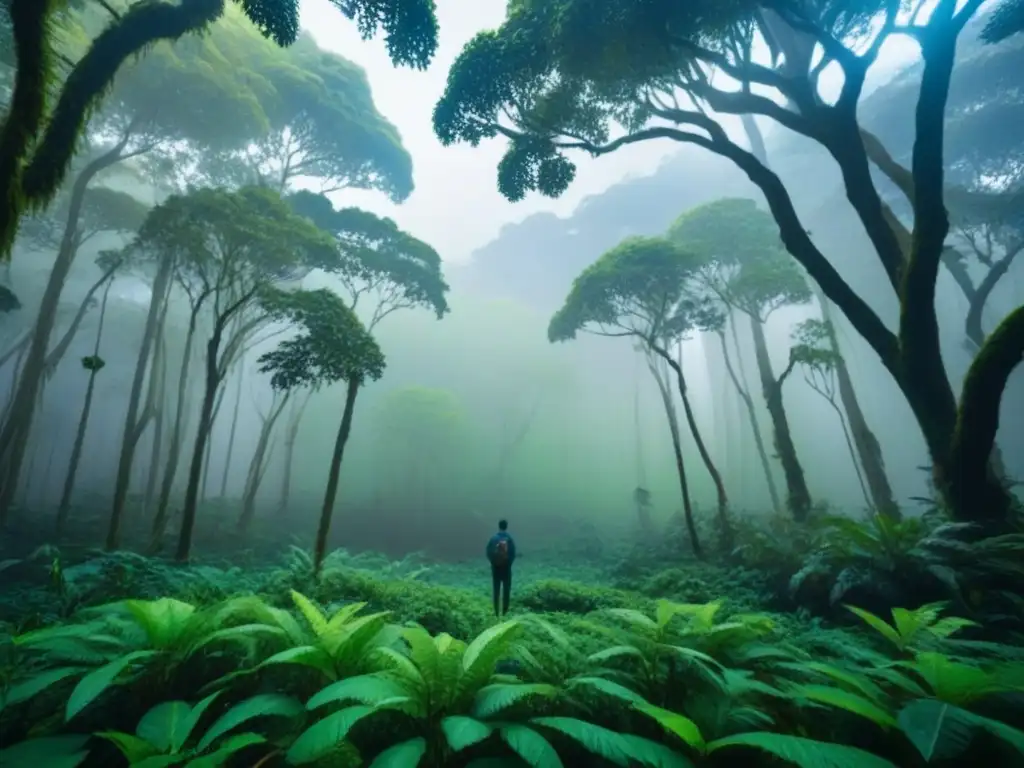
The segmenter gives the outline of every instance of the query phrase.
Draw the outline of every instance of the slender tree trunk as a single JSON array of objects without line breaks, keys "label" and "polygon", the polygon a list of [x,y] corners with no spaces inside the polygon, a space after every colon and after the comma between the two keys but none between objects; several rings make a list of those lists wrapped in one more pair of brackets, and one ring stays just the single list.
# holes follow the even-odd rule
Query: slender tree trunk
[{"label": "slender tree trunk", "polygon": [[0,458],[7,464],[6,480],[0,490],[0,524],[6,521],[11,503],[13,499],[25,453],[24,449],[31,426],[44,375],[49,342],[55,323],[61,294],[78,250],[79,242],[78,225],[88,185],[99,172],[114,165],[121,159],[124,144],[119,144],[112,150],[90,162],[78,175],[72,187],[63,235],[38,311],[32,337],[11,408],[10,417],[0,430]]},{"label": "slender tree trunk", "polygon": [[842,353],[831,317],[831,308],[827,299],[815,285],[824,321],[828,329],[829,343],[836,361],[835,366],[839,393],[849,424],[851,436],[863,469],[872,504],[879,513],[896,520],[900,519],[901,513],[895,501],[887,473],[880,444],[868,424],[856,394],[845,358]]},{"label": "slender tree trunk", "polygon": [[205,389],[190,467],[176,556],[176,561],[185,562],[189,559],[199,497],[200,483],[204,462],[204,454],[210,435],[213,421],[215,401],[221,382],[218,370],[218,356],[224,329],[222,323],[218,322],[207,345],[205,373]]},{"label": "slender tree trunk", "polygon": [[163,441],[166,393],[166,375],[167,371],[166,350],[166,332],[161,332],[151,376],[155,377],[155,388],[152,393],[154,400],[152,404],[152,417],[154,421],[153,442],[152,442],[143,503],[143,518],[148,521],[156,494],[157,482],[160,477],[160,464]]},{"label": "slender tree trunk", "polygon": [[344,451],[350,434],[357,395],[362,383],[360,379],[354,378],[347,383],[345,405],[332,456],[327,484],[316,539],[314,553],[314,573],[319,574],[326,555],[327,543],[337,494]]},{"label": "slender tree trunk", "polygon": [[688,390],[681,364],[681,346],[680,348],[680,360],[673,359],[666,350],[655,348],[655,353],[663,357],[675,375],[679,395],[683,404],[688,427],[697,447],[702,460],[716,488],[717,502],[717,516],[722,550],[731,551],[733,544],[733,536],[728,510],[728,498],[722,477],[708,451],[695,418],[688,396]]},{"label": "slender tree trunk", "polygon": [[[758,421],[754,404],[752,399],[745,387],[740,381],[733,367],[724,332],[719,332],[718,335],[727,372],[741,400],[744,404],[752,431],[756,448],[766,481],[773,509],[777,514],[781,514],[783,510],[775,480]],[[737,346],[737,354],[741,353]]]},{"label": "slender tree trunk", "polygon": [[123,433],[112,509],[106,541],[106,550],[116,550],[120,545],[121,523],[133,466],[135,452],[141,433],[138,422],[139,408],[141,404],[146,371],[149,364],[153,345],[161,321],[163,305],[166,301],[174,263],[169,258],[160,262],[153,286],[152,296],[134,373]]},{"label": "slender tree trunk", "polygon": [[152,522],[150,550],[157,551],[166,532],[169,505],[179,464],[184,435],[187,394],[198,315],[206,298],[204,295],[196,304],[191,311],[179,372],[174,417],[171,427],[171,436],[157,503],[157,510]]},{"label": "slender tree trunk", "polygon": [[684,518],[694,555],[698,558],[704,556],[695,523],[681,443],[681,436],[677,416],[671,394],[666,381],[653,358],[648,357],[647,361],[648,367],[656,382],[665,410],[673,446],[674,455],[684,510]]},{"label": "slender tree trunk", "polygon": [[768,411],[773,423],[776,450],[783,469],[788,491],[787,505],[796,522],[804,522],[808,517],[812,504],[802,467],[798,459],[782,397],[781,379],[777,379],[773,373],[762,322],[756,317],[750,315],[750,323],[753,336],[758,370]]},{"label": "slender tree trunk", "polygon": [[[55,536],[58,541],[63,537],[69,515],[71,501],[88,425],[94,393],[96,377],[99,371],[95,366],[89,369],[88,383],[69,462],[55,524]],[[97,330],[93,350],[93,358],[99,358],[108,297],[112,282],[106,284],[102,298]]]},{"label": "slender tree trunk", "polygon": [[[213,441],[208,439],[205,451],[201,480],[200,502],[204,504],[208,497]],[[209,428],[211,438],[214,424],[215,424],[225,397],[226,389],[220,388],[217,394],[211,417],[211,422]]]},{"label": "slender tree trunk", "polygon": [[[40,450],[41,440],[37,436],[35,440],[30,440],[26,447],[29,459],[27,469],[21,483],[20,505],[23,507],[27,506],[30,493],[34,486],[35,472]],[[22,480],[19,476],[18,480]]]},{"label": "slender tree trunk", "polygon": [[293,411],[290,415],[285,442],[285,453],[281,491],[280,493],[278,513],[282,516],[287,510],[290,502],[291,490],[291,479],[293,467],[295,446],[302,418],[314,392],[310,389],[301,403],[293,401]]},{"label": "slender tree trunk", "polygon": [[267,467],[268,452],[274,427],[291,396],[292,392],[287,390],[279,402],[273,403],[268,414],[263,421],[255,450],[249,468],[243,495],[243,503],[242,512],[238,521],[238,529],[241,534],[247,534],[254,518],[256,497]]},{"label": "slender tree trunk", "polygon": [[226,497],[226,493],[233,453],[240,410],[240,404],[245,376],[244,356],[240,362],[238,374],[238,382],[236,388],[232,419],[229,434],[220,489],[220,498]]}]

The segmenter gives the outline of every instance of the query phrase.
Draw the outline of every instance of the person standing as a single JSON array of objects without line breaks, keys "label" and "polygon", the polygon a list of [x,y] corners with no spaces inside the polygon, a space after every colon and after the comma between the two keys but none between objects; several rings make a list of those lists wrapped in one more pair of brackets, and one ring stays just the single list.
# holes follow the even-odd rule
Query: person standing
[{"label": "person standing", "polygon": [[[512,574],[512,567],[516,554],[515,542],[507,531],[508,525],[507,520],[501,519],[498,524],[499,530],[489,540],[486,549],[486,555],[491,565],[493,590],[493,602],[495,615],[499,617],[505,615],[509,610]],[[499,613],[499,604],[502,609]]]}]

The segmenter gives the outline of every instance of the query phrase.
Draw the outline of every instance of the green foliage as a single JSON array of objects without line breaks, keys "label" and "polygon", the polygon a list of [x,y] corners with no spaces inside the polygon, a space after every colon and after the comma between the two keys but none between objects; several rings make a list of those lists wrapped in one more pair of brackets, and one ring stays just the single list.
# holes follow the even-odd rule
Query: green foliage
[{"label": "green foliage", "polygon": [[383,354],[376,342],[341,298],[327,288],[314,291],[278,292],[267,297],[263,303],[277,316],[284,317],[301,328],[299,335],[282,341],[277,348],[260,356],[258,361],[260,372],[271,374],[271,385],[276,389],[288,390],[298,387],[319,387],[343,380],[378,380],[383,373],[385,362]]},{"label": "green foliage", "polygon": [[347,288],[353,310],[363,297],[377,302],[369,323],[371,330],[386,316],[400,309],[418,307],[433,309],[439,319],[449,312],[446,297],[449,287],[443,278],[441,258],[432,247],[398,228],[394,221],[357,208],[347,208],[336,211],[326,197],[301,190],[289,196],[288,200],[296,212],[310,219],[319,227],[337,238],[339,248],[333,258],[317,266],[339,277]]},{"label": "green foliage", "polygon": [[664,239],[635,237],[627,239],[605,254],[576,278],[564,305],[553,317],[548,332],[550,341],[561,341],[573,338],[588,325],[596,326],[596,332],[606,335],[634,335],[649,343],[680,340],[691,330],[708,328],[721,322],[693,283],[701,263],[695,255]]},{"label": "green foliage", "polygon": [[307,220],[294,214],[284,201],[272,190],[256,186],[233,191],[218,189],[201,189],[170,197],[150,212],[133,241],[125,249],[124,254],[134,263],[173,260],[180,280],[194,290],[223,293],[235,291],[234,300],[248,300],[269,283],[303,274],[314,264],[334,251],[334,242]]},{"label": "green foliage", "polygon": [[[730,611],[724,599],[704,603],[650,602],[624,592],[607,592],[633,602],[576,618],[562,614],[528,615],[488,626],[486,597],[409,580],[387,583],[349,564],[359,559],[337,554],[328,560],[316,589],[333,599],[365,595],[377,612],[359,600],[328,611],[298,591],[287,592],[285,608],[251,595],[197,607],[176,599],[134,600],[83,611],[74,621],[17,637],[18,658],[11,681],[3,683],[4,763],[70,766],[105,755],[97,745],[111,741],[131,765],[196,767],[287,759],[291,764],[444,766],[518,760],[541,765],[696,766],[736,760],[755,768],[782,763],[799,766],[951,766],[1000,759],[1011,765],[1023,741],[1012,712],[999,708],[1000,697],[1022,690],[1024,671],[1010,649],[995,645],[989,662],[954,638],[969,622],[940,614],[941,605],[894,611],[891,624],[861,610],[858,614],[886,644],[882,653],[811,626],[797,632],[794,624],[761,614]],[[481,622],[460,641],[446,631],[458,620],[456,596],[481,608]],[[433,634],[417,624],[388,624],[425,615],[433,595],[448,595],[453,601],[435,615]],[[236,589],[274,590],[280,574],[261,584],[235,574]],[[390,615],[379,602],[400,607]]]},{"label": "green foliage", "polygon": [[702,260],[704,282],[727,304],[763,321],[779,307],[810,302],[811,293],[800,268],[783,246],[773,217],[757,207],[754,201],[743,198],[725,198],[695,208],[682,214],[670,227],[666,237],[692,251]]}]

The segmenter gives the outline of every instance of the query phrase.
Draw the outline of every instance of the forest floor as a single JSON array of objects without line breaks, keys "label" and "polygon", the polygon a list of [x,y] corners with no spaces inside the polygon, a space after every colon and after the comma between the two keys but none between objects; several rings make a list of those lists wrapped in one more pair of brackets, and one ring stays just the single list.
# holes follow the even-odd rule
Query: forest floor
[{"label": "forest floor", "polygon": [[842,626],[799,612],[781,612],[772,578],[757,569],[660,559],[644,549],[586,556],[552,551],[526,553],[515,565],[511,613],[502,621],[492,615],[490,570],[482,557],[463,563],[433,563],[415,554],[398,561],[370,552],[333,551],[315,579],[309,553],[295,546],[274,561],[251,552],[231,558],[209,558],[184,566],[131,553],[47,548],[0,562],[0,763],[5,768],[288,766],[413,768],[609,766],[663,768],[794,765],[804,768],[913,768],[995,760],[1004,766],[1024,765],[1024,648],[961,636],[972,622],[945,615],[941,604],[879,616],[861,611]]}]

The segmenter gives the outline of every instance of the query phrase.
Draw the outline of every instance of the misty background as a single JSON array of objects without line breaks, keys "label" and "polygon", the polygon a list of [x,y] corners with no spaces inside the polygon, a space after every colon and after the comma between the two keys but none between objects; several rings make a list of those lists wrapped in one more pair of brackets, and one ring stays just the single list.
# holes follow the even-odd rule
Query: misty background
[{"label": "misty background", "polygon": [[[364,42],[325,0],[303,3],[303,23],[321,46],[365,67],[378,110],[397,127],[413,160],[415,192],[400,206],[371,191],[332,193],[336,205],[358,205],[395,219],[402,228],[435,247],[444,260],[451,313],[440,321],[425,311],[395,313],[375,333],[389,363],[383,379],[365,387],[345,459],[332,542],[396,554],[426,548],[437,558],[477,557],[498,516],[509,517],[524,553],[548,544],[558,535],[634,523],[633,489],[650,489],[656,518],[665,520],[681,508],[669,433],[658,392],[641,357],[623,340],[583,337],[572,343],[549,345],[546,326],[580,271],[628,235],[660,235],[682,211],[725,196],[760,198],[756,188],[726,160],[669,142],[644,142],[583,165],[568,193],[556,201],[534,196],[515,206],[501,198],[494,179],[501,143],[441,149],[429,122],[451,61],[473,33],[502,22],[504,0],[439,1],[441,46],[428,72],[395,69],[379,41]],[[871,290],[886,279],[858,220],[847,206],[838,174],[819,146],[764,124],[769,155],[813,237],[854,290],[892,325],[897,308],[886,292]],[[129,388],[150,294],[144,281],[118,277],[109,295],[103,357],[79,480],[77,505],[103,517],[108,511]],[[727,378],[717,345],[695,335],[684,346],[684,363],[699,424],[729,489],[732,508],[753,513],[771,511],[764,480],[741,403]],[[343,384],[314,393],[298,425],[289,509],[277,509],[284,476],[282,429],[278,431],[259,499],[260,522],[306,541],[315,527],[345,390]],[[895,496],[909,511],[929,491],[926,447],[907,405],[871,350],[836,316],[840,338],[864,412],[881,445]],[[36,421],[18,504],[24,508],[45,508],[58,503],[88,373],[72,362],[91,354],[98,312],[91,311],[48,385]],[[215,427],[203,498],[209,507],[240,497],[261,424],[274,399],[268,380],[254,366],[269,343],[251,350],[229,378]],[[835,411],[796,374],[786,384],[785,400],[813,499],[854,515],[862,514],[866,505]],[[884,137],[893,155],[905,158],[911,147],[887,136],[899,90],[888,82],[913,63],[914,49],[891,40],[880,59],[861,111],[865,125]],[[0,319],[0,338],[6,348],[30,327],[53,255],[20,246],[7,275],[25,307]],[[972,359],[961,330],[968,305],[946,271],[940,272],[939,291],[947,367],[957,383]],[[998,440],[1011,476],[1024,476],[1024,375],[1019,367],[1007,388]],[[100,237],[82,249],[64,291],[61,331],[98,275],[93,256],[119,241]],[[812,305],[773,313],[767,329],[774,365],[785,367],[793,325],[819,311]],[[1023,263],[1018,260],[988,302],[989,324],[1021,301]],[[690,439],[683,437],[693,497],[702,510],[714,508],[715,492]],[[168,378],[174,380],[188,313],[187,306],[173,305],[168,318]],[[149,429],[138,451],[132,494],[143,493],[154,435]],[[107,182],[152,202],[164,194],[123,175]],[[231,522],[201,512],[200,533]],[[12,368],[0,371],[2,393],[10,392]],[[331,282],[314,274],[304,287]],[[758,390],[748,361],[748,387]],[[736,137],[742,127],[724,120]],[[960,55],[976,33],[968,31]]]}]

